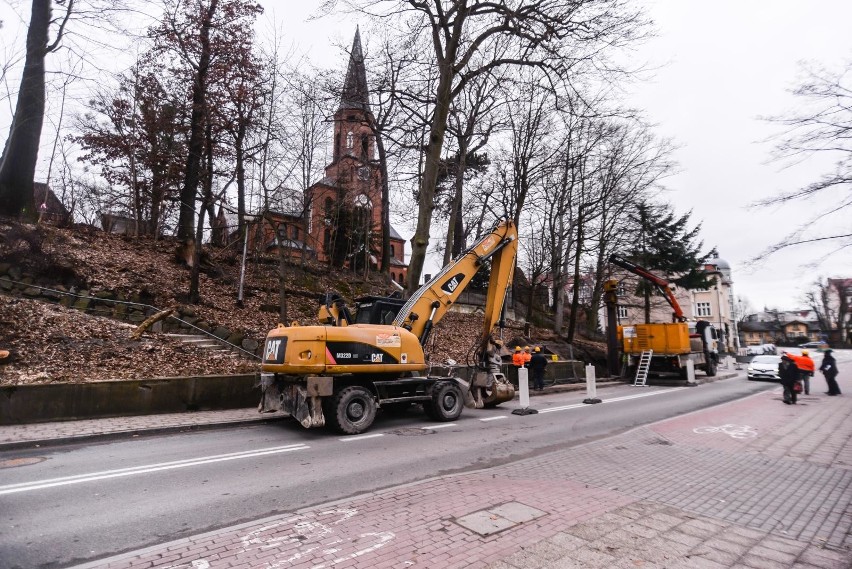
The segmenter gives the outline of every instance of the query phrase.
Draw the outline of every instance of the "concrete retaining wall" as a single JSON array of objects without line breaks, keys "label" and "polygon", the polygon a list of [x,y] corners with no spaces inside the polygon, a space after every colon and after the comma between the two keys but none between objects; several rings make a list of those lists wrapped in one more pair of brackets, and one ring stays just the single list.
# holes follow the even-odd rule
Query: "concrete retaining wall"
[{"label": "concrete retaining wall", "polygon": [[[256,406],[260,399],[257,374],[231,375],[95,382],[91,383],[10,386],[0,387],[0,425],[19,424],[194,411],[245,408]],[[552,362],[547,366],[546,375],[548,382],[555,380],[563,383],[584,382],[584,363],[577,361]],[[511,365],[504,365],[504,372],[509,380],[517,386],[517,369]],[[467,379],[469,373],[468,368],[453,368],[452,373]],[[433,375],[443,375],[451,373],[448,369],[432,368]]]},{"label": "concrete retaining wall", "polygon": [[22,424],[43,422],[206,410],[245,408],[257,405],[260,399],[260,388],[255,386],[258,376],[254,374],[245,374],[144,380],[112,381],[89,383],[11,386],[0,387],[0,425]]}]

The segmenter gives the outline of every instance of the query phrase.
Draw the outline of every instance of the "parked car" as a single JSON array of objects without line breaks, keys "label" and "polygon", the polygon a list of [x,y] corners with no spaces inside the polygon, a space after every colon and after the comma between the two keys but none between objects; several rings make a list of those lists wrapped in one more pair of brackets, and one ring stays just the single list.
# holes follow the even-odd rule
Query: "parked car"
[{"label": "parked car", "polygon": [[764,354],[764,349],[763,345],[756,345],[752,346],[748,346],[746,349],[746,355],[760,355]]},{"label": "parked car", "polygon": [[781,356],[775,355],[757,355],[749,363],[747,370],[747,376],[748,380],[766,379],[780,381],[779,366],[781,360]]},{"label": "parked car", "polygon": [[808,343],[800,344],[798,347],[802,349],[815,349],[821,351],[829,348],[829,346],[826,342],[818,341],[806,342]]}]

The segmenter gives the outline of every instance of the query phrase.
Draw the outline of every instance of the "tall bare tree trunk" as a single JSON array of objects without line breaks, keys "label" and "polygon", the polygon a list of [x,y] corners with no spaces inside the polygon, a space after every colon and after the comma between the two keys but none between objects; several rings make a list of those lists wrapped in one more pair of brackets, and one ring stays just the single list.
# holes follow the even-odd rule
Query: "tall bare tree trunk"
[{"label": "tall bare tree trunk", "polygon": [[45,58],[48,51],[47,41],[51,15],[51,0],[32,0],[32,8],[26,43],[26,57],[14,116],[0,165],[0,214],[12,216],[27,215],[34,218],[36,212],[27,210],[32,203],[33,185],[45,108]]},{"label": "tall bare tree trunk", "polygon": [[209,7],[203,18],[200,33],[201,52],[193,83],[192,94],[191,129],[188,145],[188,153],[184,181],[180,194],[180,210],[178,226],[178,238],[187,241],[193,240],[194,231],[194,216],[196,196],[200,178],[201,162],[204,149],[204,124],[207,118],[206,104],[207,77],[211,61],[211,51],[210,36],[213,18],[217,8],[218,0],[211,0]]}]

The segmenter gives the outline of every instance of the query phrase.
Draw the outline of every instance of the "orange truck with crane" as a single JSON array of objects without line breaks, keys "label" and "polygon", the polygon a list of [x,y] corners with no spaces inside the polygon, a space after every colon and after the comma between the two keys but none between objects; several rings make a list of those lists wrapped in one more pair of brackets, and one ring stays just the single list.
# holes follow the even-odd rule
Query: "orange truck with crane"
[{"label": "orange truck with crane", "polygon": [[[326,294],[318,311],[321,325],[280,325],[268,333],[264,347],[261,378],[262,399],[259,406],[261,412],[284,411],[307,428],[327,426],[343,434],[357,434],[369,429],[379,410],[419,403],[431,420],[452,421],[460,415],[465,404],[470,407],[493,406],[514,398],[514,387],[504,376],[494,371],[492,330],[497,325],[512,278],[518,245],[516,225],[508,220],[499,223],[472,247],[442,270],[407,300],[391,297],[368,297],[357,300],[355,314],[351,314],[337,294]],[[487,261],[491,265],[482,330],[478,342],[478,370],[469,381],[459,377],[433,376],[424,350],[433,329]]]},{"label": "orange truck with crane", "polygon": [[672,323],[656,323],[625,325],[617,327],[618,344],[631,370],[636,370],[643,352],[651,352],[649,371],[653,372],[676,373],[685,378],[687,374],[686,362],[692,360],[695,369],[703,370],[709,378],[716,375],[719,360],[718,347],[718,335],[713,325],[704,320],[688,322],[670,287],[670,283],[645,269],[617,255],[612,255],[609,260],[611,264],[618,266],[652,283],[663,296],[673,310]]}]

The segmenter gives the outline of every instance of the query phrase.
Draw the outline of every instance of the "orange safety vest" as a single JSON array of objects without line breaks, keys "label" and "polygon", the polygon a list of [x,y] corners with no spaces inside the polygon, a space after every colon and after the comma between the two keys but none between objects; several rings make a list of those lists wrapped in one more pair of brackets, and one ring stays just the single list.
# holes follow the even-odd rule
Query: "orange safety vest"
[{"label": "orange safety vest", "polygon": [[523,352],[523,363],[527,368],[531,358],[531,353],[529,352]]},{"label": "orange safety vest", "polygon": [[808,356],[803,356],[788,354],[793,360],[797,368],[802,371],[808,372],[813,374],[815,370],[815,364],[813,360]]},{"label": "orange safety vest", "polygon": [[523,367],[524,363],[524,356],[522,352],[515,352],[512,357],[512,363],[517,367]]}]

